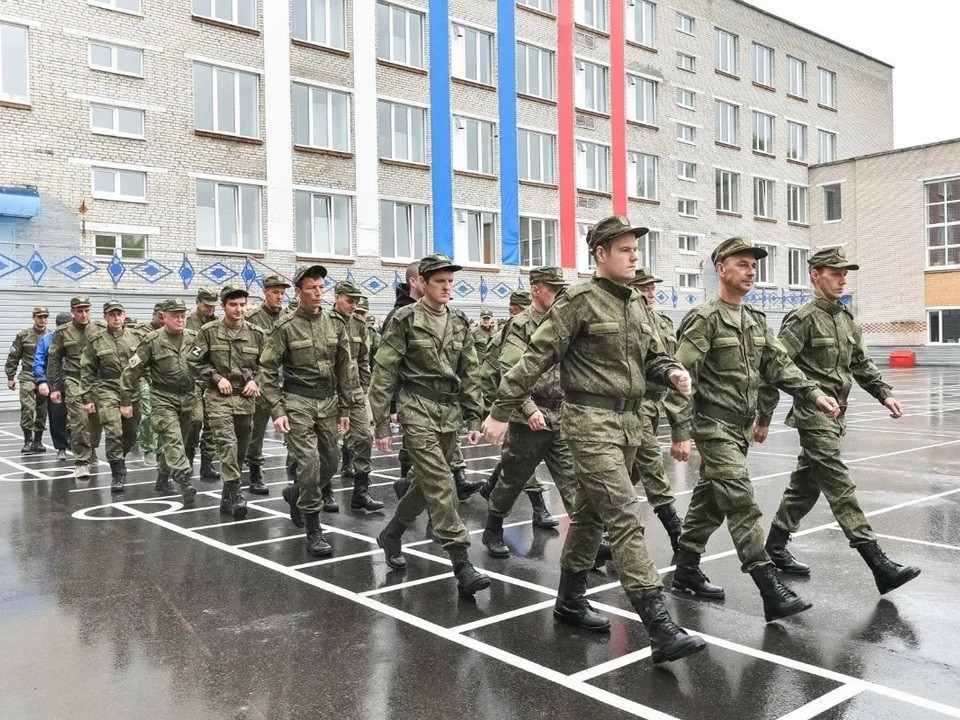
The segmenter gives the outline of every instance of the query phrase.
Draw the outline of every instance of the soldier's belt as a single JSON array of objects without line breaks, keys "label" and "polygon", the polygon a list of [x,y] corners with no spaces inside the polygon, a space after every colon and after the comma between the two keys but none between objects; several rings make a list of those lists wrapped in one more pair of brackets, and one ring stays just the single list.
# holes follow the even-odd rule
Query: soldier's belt
[{"label": "soldier's belt", "polygon": [[754,423],[756,416],[755,412],[747,414],[735,412],[712,403],[701,401],[695,402],[695,412],[715,420],[719,420],[743,427],[749,426]]},{"label": "soldier's belt", "polygon": [[192,383],[186,387],[177,386],[164,384],[156,382],[152,382],[151,385],[151,389],[155,391],[165,392],[175,394],[191,393],[195,387]]},{"label": "soldier's belt", "polygon": [[567,403],[621,412],[631,412],[636,410],[642,402],[642,398],[620,398],[583,392],[575,392],[569,391],[565,393],[565,400]]},{"label": "soldier's belt", "polygon": [[404,389],[416,395],[433,401],[443,405],[452,405],[459,402],[460,394],[459,392],[442,391],[435,388],[408,382],[403,385]]},{"label": "soldier's belt", "polygon": [[327,385],[311,386],[301,384],[288,380],[283,383],[283,390],[290,393],[314,399],[325,399],[330,397],[333,389]]},{"label": "soldier's belt", "polygon": [[535,395],[530,397],[538,407],[537,408],[555,411],[560,411],[562,404],[562,400],[558,399],[550,399]]}]

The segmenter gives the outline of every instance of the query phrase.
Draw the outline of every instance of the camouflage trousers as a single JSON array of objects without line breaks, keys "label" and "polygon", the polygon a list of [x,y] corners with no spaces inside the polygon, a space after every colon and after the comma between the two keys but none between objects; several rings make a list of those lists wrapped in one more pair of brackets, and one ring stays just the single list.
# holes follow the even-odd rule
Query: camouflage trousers
[{"label": "camouflage trousers", "polygon": [[65,383],[65,388],[68,424],[70,432],[72,450],[75,458],[75,465],[79,467],[93,462],[96,449],[100,443],[102,431],[99,418],[96,413],[88,414],[85,409],[81,394],[79,380],[67,376]]},{"label": "camouflage trousers", "polygon": [[[578,489],[574,477],[573,462],[567,442],[562,439],[559,431],[554,430],[532,431],[526,423],[510,422],[500,461],[501,476],[489,498],[489,511],[492,516],[504,518],[508,515],[521,492],[542,492],[543,487],[537,479],[535,472],[541,461],[545,461],[552,478],[555,483],[568,514]],[[571,532],[575,529],[571,523]]]},{"label": "camouflage trousers", "polygon": [[340,456],[338,437],[338,421],[336,403],[326,399],[311,398],[291,393],[284,393],[284,399],[290,431],[287,437],[288,465],[295,464],[299,491],[298,507],[305,513],[317,513],[322,509],[321,488],[329,485],[338,467]]},{"label": "camouflage trousers", "polygon": [[459,448],[459,437],[457,432],[441,432],[425,427],[404,425],[403,430],[403,445],[413,466],[409,474],[410,486],[398,504],[394,518],[405,527],[411,525],[425,509],[429,511],[435,531],[444,547],[470,545],[469,534],[457,510],[458,500],[451,469]]},{"label": "camouflage trousers", "polygon": [[193,420],[195,429],[194,435],[197,441],[193,445],[199,444],[202,454],[212,456],[216,455],[217,448],[214,439],[214,435],[209,426],[209,420],[201,394],[198,396],[197,403],[194,409],[194,416]]},{"label": "camouflage trousers", "polygon": [[[578,488],[569,508],[570,524],[560,561],[563,568],[576,572],[593,569],[604,526],[609,532],[613,555],[620,581],[629,598],[646,597],[657,593],[662,587],[660,576],[648,553],[644,538],[644,528],[641,517],[641,502],[631,481],[628,468],[633,467],[637,448],[609,443],[581,442],[569,438],[568,442],[573,459],[573,468]],[[578,538],[578,542],[571,542],[571,536]]]},{"label": "camouflage trousers", "polygon": [[877,540],[856,496],[856,487],[849,474],[847,466],[840,460],[841,437],[838,429],[799,429],[801,449],[797,466],[792,474],[773,522],[791,533],[798,531],[801,520],[812,510],[822,492],[827,501],[835,518],[853,547]]},{"label": "camouflage trousers", "polygon": [[139,383],[140,395],[140,401],[139,406],[140,416],[139,431],[137,441],[143,454],[150,453],[156,455],[158,452],[158,448],[156,435],[153,430],[151,419],[152,411],[152,391],[149,383],[145,378],[141,378]]},{"label": "camouflage trousers", "polygon": [[36,382],[29,380],[20,380],[19,385],[20,415],[20,427],[26,431],[42,432],[46,426],[47,412],[47,398],[38,394]]},{"label": "camouflage trousers", "polygon": [[179,395],[154,390],[152,397],[151,421],[157,437],[160,451],[157,457],[158,463],[158,472],[162,475],[192,475],[192,466],[187,456],[196,449],[195,394]]},{"label": "camouflage trousers", "polygon": [[631,479],[634,485],[641,484],[649,503],[655,508],[675,503],[675,496],[665,474],[662,452],[657,435],[660,417],[659,406],[651,400],[643,400],[643,412],[645,417],[642,442],[637,451],[636,459],[631,469]]},{"label": "camouflage trousers", "polygon": [[350,415],[350,430],[345,439],[345,445],[353,455],[354,468],[358,474],[368,474],[371,470],[371,459],[373,440],[373,434],[367,409],[365,403],[357,407],[353,408]]},{"label": "camouflage trousers", "polygon": [[248,466],[262,466],[266,460],[263,451],[266,430],[271,417],[271,408],[268,402],[261,396],[257,400],[256,408],[252,417],[252,426],[250,440],[245,455],[245,459]]},{"label": "camouflage trousers", "polygon": [[693,491],[689,507],[684,517],[679,543],[682,550],[700,555],[705,552],[706,544],[712,534],[726,520],[744,572],[769,563],[770,559],[764,548],[764,533],[760,524],[761,512],[756,502],[746,466],[748,444],[744,438],[695,438],[697,449],[700,455],[700,477]]},{"label": "camouflage trousers", "polygon": [[253,426],[253,402],[246,398],[231,396],[221,396],[213,391],[209,391],[204,395],[205,417],[211,434],[217,447],[221,465],[220,469],[223,482],[232,482],[240,480],[242,468],[241,463],[247,453]]},{"label": "camouflage trousers", "polygon": [[133,418],[123,418],[120,413],[120,397],[118,392],[102,389],[98,393],[96,405],[100,422],[105,439],[106,460],[119,460],[125,458],[136,442],[141,418],[139,403],[135,400],[132,405],[133,409]]}]

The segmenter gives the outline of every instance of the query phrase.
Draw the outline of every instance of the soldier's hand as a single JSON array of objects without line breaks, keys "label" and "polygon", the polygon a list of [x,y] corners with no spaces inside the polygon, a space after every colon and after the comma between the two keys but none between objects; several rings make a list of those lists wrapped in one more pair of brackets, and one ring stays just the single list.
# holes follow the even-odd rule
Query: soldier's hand
[{"label": "soldier's hand", "polygon": [[395,425],[398,424],[398,414],[393,412],[390,416],[390,422]]},{"label": "soldier's hand", "polygon": [[91,402],[83,405],[83,409],[84,409],[86,413],[91,415],[96,412],[96,407],[95,403]]},{"label": "soldier's hand", "polygon": [[121,416],[128,419],[133,417],[133,407],[129,405],[125,406],[120,406],[120,412]]},{"label": "soldier's hand", "polygon": [[278,417],[274,419],[274,427],[276,431],[282,434],[286,434],[290,432],[290,427],[288,417],[285,415]]},{"label": "soldier's hand", "polygon": [[376,438],[376,445],[379,452],[385,453],[390,452],[392,448],[393,443],[393,439],[391,435],[381,438]]},{"label": "soldier's hand", "polygon": [[467,439],[470,445],[475,445],[479,442],[482,437],[482,432],[478,430],[470,430],[467,434]]},{"label": "soldier's hand", "polygon": [[497,445],[502,444],[508,428],[508,423],[496,420],[492,416],[488,416],[484,421],[482,427],[483,431],[488,442]]},{"label": "soldier's hand", "polygon": [[349,433],[350,427],[350,416],[344,416],[339,418],[338,429],[338,434],[341,436],[345,436]]},{"label": "soldier's hand", "polygon": [[241,394],[246,397],[259,397],[261,394],[260,389],[258,385],[254,380],[250,380],[244,387]]},{"label": "soldier's hand", "polygon": [[59,405],[62,401],[62,395],[60,391],[56,390],[50,392],[49,398],[52,402]]},{"label": "soldier's hand", "polygon": [[233,390],[231,382],[226,378],[221,378],[218,382],[217,386],[219,392],[223,395],[227,396],[232,395]]},{"label": "soldier's hand", "polygon": [[670,455],[676,460],[680,462],[684,462],[688,461],[691,455],[691,440],[684,440],[682,441],[672,441],[671,446]]},{"label": "soldier's hand", "polygon": [[45,383],[40,383],[38,387],[38,391],[40,395],[47,398],[50,394],[49,384]]},{"label": "soldier's hand", "polygon": [[678,392],[679,392],[686,397],[690,397],[692,394],[692,383],[691,378],[688,372],[684,370],[685,371],[673,371],[669,374],[669,378]]},{"label": "soldier's hand", "polygon": [[754,429],[754,438],[755,442],[762,444],[768,437],[769,430],[769,426],[763,426],[757,425]]},{"label": "soldier's hand", "polygon": [[831,419],[835,419],[840,415],[841,409],[836,399],[829,396],[821,396],[816,400],[816,404],[819,409]]},{"label": "soldier's hand", "polygon": [[891,397],[886,399],[884,402],[884,406],[888,408],[891,414],[890,416],[895,419],[900,419],[903,415],[903,409],[901,404],[895,399]]},{"label": "soldier's hand", "polygon": [[529,416],[528,423],[531,430],[538,431],[547,430],[547,425],[543,412],[539,410]]},{"label": "soldier's hand", "polygon": [[15,390],[16,386],[16,381],[13,379],[9,379],[7,382],[7,386],[9,390]]}]

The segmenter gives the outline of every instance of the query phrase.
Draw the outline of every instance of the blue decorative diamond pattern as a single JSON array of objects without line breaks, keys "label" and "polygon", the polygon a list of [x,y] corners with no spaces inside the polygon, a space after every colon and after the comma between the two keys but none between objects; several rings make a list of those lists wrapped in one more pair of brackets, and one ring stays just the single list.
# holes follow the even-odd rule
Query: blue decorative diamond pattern
[{"label": "blue decorative diamond pattern", "polygon": [[460,297],[464,297],[471,293],[475,290],[470,284],[463,280],[462,280],[456,284],[453,289]]},{"label": "blue decorative diamond pattern", "polygon": [[51,266],[51,268],[72,280],[77,281],[97,272],[99,268],[92,263],[84,259],[78,255],[72,255]]},{"label": "blue decorative diamond pattern", "polygon": [[170,275],[173,271],[167,267],[153,259],[149,259],[131,268],[131,272],[151,284],[155,283]]},{"label": "blue decorative diamond pattern", "polygon": [[48,269],[48,266],[39,252],[35,250],[31,255],[25,266],[35,286],[38,286]]},{"label": "blue decorative diamond pattern", "polygon": [[512,290],[505,283],[500,282],[492,288],[492,292],[496,295],[501,299],[504,299],[511,294]]},{"label": "blue decorative diamond pattern", "polygon": [[697,299],[697,296],[692,293],[691,293],[686,296],[687,303],[691,305],[695,303]]},{"label": "blue decorative diamond pattern", "polygon": [[525,290],[525,288],[522,278],[518,278],[517,291],[521,291]]},{"label": "blue decorative diamond pattern", "polygon": [[182,263],[179,271],[179,275],[183,283],[185,289],[189,289],[191,283],[196,276],[196,272],[191,262],[186,254],[184,254]]},{"label": "blue decorative diamond pattern", "polygon": [[238,276],[237,272],[221,262],[216,262],[201,270],[200,274],[208,280],[218,285],[222,285]]},{"label": "blue decorative diamond pattern", "polygon": [[247,290],[249,291],[251,285],[260,279],[255,268],[253,266],[249,258],[247,258],[243,269],[240,274],[240,275],[244,282]]},{"label": "blue decorative diamond pattern", "polygon": [[0,253],[0,277],[3,277],[24,268],[25,266],[6,255]]},{"label": "blue decorative diamond pattern", "polygon": [[115,287],[117,286],[120,280],[126,271],[126,269],[120,259],[116,252],[112,256],[110,263],[106,267],[108,273]]},{"label": "blue decorative diamond pattern", "polygon": [[751,292],[745,297],[746,301],[752,304],[756,303],[759,297],[755,292]]},{"label": "blue decorative diamond pattern", "polygon": [[659,304],[664,304],[668,301],[669,297],[665,292],[661,290],[656,293],[655,298]]},{"label": "blue decorative diamond pattern", "polygon": [[352,270],[349,267],[346,273],[345,280],[352,283],[356,281],[355,280]]},{"label": "blue decorative diamond pattern", "polygon": [[375,296],[377,294],[387,287],[387,284],[379,278],[375,276],[371,276],[362,282],[360,286]]}]

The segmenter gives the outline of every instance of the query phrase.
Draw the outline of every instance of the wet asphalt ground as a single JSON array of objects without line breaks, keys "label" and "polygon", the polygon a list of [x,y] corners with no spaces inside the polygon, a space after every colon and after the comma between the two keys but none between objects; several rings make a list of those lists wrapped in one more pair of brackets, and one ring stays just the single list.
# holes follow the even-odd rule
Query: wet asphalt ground
[{"label": "wet asphalt ground", "polygon": [[[554,623],[551,612],[566,521],[557,492],[548,484],[547,504],[562,519],[558,532],[532,528],[529,502],[522,495],[506,524],[510,559],[493,560],[479,541],[486,505],[478,495],[459,506],[474,539],[470,558],[494,579],[491,588],[470,600],[458,599],[447,555],[424,537],[425,517],[405,535],[408,571],[390,572],[374,540],[393,512],[396,457],[376,457],[372,493],[387,504],[383,514],[363,515],[350,511],[348,483],[335,478],[342,511],[320,517],[336,556],[321,560],[309,556],[282,499],[284,452],[281,437],[268,434],[266,476],[271,495],[252,500],[247,520],[237,523],[218,513],[219,484],[200,483],[196,507],[183,511],[178,496],[160,497],[152,490],[156,472],[132,457],[126,493],[111,497],[102,446],[99,474],[83,484],[72,479],[72,463],[56,463],[54,452],[23,456],[16,414],[0,414],[0,720],[133,718],[190,720],[307,719],[585,718],[906,719],[960,717],[960,370],[930,368],[885,371],[907,413],[897,421],[861,391],[851,397],[844,454],[880,543],[894,561],[922,567],[920,578],[881,598],[861,557],[849,547],[822,498],[790,545],[796,556],[814,567],[810,578],[784,578],[815,607],[799,616],[767,625],[757,589],[741,569],[725,526],[712,537],[702,569],[728,592],[721,604],[669,593],[667,604],[679,623],[708,640],[707,651],[676,663],[652,666],[646,634],[621,590],[613,566],[591,574],[591,601],[614,621],[608,634],[592,634]],[[788,405],[782,403],[765,444],[751,448],[750,469],[767,529],[799,450],[796,432],[782,424]],[[669,586],[671,553],[666,535],[648,505],[643,506],[650,552]],[[685,511],[697,473],[697,456],[686,466],[667,461],[680,512]],[[473,477],[484,477],[496,463],[499,448],[482,444],[464,450]]]}]

